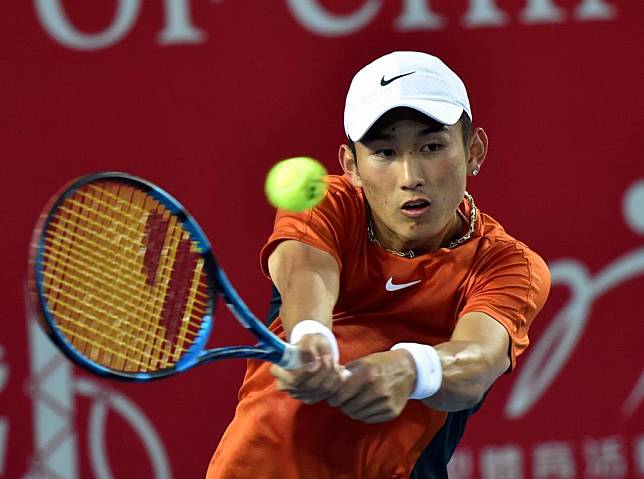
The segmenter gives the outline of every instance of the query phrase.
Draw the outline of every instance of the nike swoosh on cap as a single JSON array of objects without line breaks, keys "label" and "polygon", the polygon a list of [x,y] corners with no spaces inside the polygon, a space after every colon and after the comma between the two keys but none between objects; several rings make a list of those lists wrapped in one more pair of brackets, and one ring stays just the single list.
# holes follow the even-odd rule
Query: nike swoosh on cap
[{"label": "nike swoosh on cap", "polygon": [[396,76],[386,80],[385,79],[384,74],[380,82],[380,86],[385,86],[400,78],[401,78],[412,74],[416,72],[414,71],[407,73]]},{"label": "nike swoosh on cap", "polygon": [[394,278],[390,277],[387,282],[384,288],[388,291],[395,291],[407,288],[408,287],[412,286],[421,282],[421,280],[418,280],[406,283],[399,284],[395,284],[393,283],[393,279]]}]

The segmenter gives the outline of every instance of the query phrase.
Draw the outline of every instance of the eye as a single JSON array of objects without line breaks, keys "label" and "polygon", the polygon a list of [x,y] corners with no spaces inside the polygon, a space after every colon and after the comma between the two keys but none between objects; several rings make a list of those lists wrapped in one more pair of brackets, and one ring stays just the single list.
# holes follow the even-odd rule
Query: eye
[{"label": "eye", "polygon": [[424,146],[423,145],[422,151],[436,152],[442,150],[444,146],[443,144],[437,143],[431,143]]},{"label": "eye", "polygon": [[385,158],[391,158],[395,156],[395,152],[393,149],[389,148],[382,148],[376,151],[373,153],[377,156]]}]

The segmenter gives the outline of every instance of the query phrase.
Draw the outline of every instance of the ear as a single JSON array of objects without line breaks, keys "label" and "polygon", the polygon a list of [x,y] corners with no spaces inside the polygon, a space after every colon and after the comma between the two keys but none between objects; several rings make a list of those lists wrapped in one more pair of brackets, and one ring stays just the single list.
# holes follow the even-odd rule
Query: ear
[{"label": "ear", "polygon": [[361,188],[362,184],[358,170],[357,162],[357,158],[353,154],[347,143],[340,146],[338,154],[340,164],[344,172],[349,178],[352,183],[355,187]]},{"label": "ear", "polygon": [[482,128],[475,128],[472,133],[468,145],[468,153],[467,174],[471,176],[474,170],[480,171],[482,165],[486,157],[488,149],[488,136]]}]

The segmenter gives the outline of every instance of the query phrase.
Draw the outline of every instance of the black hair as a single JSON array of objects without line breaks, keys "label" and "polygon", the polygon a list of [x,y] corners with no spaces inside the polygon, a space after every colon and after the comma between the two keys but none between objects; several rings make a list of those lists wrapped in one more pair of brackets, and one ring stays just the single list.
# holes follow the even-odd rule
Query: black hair
[{"label": "black hair", "polygon": [[[472,123],[470,118],[467,113],[464,111],[456,124],[460,123],[461,127],[462,135],[462,140],[464,145],[467,151],[468,143],[470,139],[472,128]],[[356,155],[355,143],[349,138],[347,138],[347,144],[355,159]]]}]

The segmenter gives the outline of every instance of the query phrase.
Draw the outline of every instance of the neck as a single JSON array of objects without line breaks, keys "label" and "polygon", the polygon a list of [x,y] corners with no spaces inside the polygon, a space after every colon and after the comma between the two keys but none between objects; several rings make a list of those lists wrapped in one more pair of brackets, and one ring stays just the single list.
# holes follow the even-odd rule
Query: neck
[{"label": "neck", "polygon": [[[435,251],[442,247],[454,248],[468,240],[473,232],[477,217],[477,210],[472,197],[466,191],[465,196],[470,205],[470,219],[465,218],[464,214],[458,208],[443,229],[438,234],[420,241],[407,241],[397,236],[394,232],[389,230],[375,218],[367,204],[368,224],[368,236],[370,241],[376,244],[390,253],[401,256],[412,257]],[[470,226],[464,234],[464,225]]]}]

